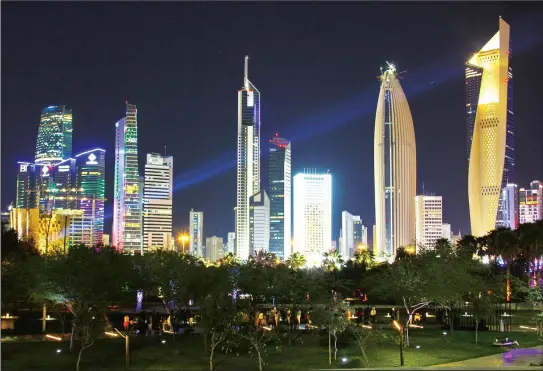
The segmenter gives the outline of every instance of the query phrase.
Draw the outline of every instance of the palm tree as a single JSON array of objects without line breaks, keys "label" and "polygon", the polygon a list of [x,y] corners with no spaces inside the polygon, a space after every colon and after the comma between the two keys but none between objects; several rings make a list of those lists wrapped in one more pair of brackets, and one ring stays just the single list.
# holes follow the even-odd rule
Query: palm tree
[{"label": "palm tree", "polygon": [[294,270],[298,270],[300,268],[304,267],[306,264],[306,257],[298,252],[294,252],[296,253],[291,254],[289,258],[286,263],[288,267]]},{"label": "palm tree", "polygon": [[365,267],[365,269],[369,269],[373,268],[376,264],[375,257],[372,251],[370,251],[366,249],[365,249],[355,252],[355,253],[353,257],[353,262],[356,264],[361,265]]},{"label": "palm tree", "polygon": [[338,249],[333,249],[323,254],[324,258],[323,262],[322,264],[325,269],[331,272],[343,265],[344,261],[342,257],[337,250]]}]

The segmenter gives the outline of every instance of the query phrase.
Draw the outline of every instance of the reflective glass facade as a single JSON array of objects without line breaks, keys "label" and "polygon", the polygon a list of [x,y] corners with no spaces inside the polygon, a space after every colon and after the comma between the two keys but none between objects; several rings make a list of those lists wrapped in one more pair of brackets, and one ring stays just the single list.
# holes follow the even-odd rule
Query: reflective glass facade
[{"label": "reflective glass facade", "polygon": [[35,161],[37,164],[46,163],[50,163],[54,164],[71,157],[72,153],[72,110],[67,110],[63,104],[58,106],[50,106],[43,109],[38,132]]}]

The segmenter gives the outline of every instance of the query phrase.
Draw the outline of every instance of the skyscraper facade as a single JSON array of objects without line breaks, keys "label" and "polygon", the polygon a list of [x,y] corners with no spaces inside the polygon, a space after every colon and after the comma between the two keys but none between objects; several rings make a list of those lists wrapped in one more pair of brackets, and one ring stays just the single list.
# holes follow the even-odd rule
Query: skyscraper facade
[{"label": "skyscraper facade", "polygon": [[204,217],[203,212],[198,212],[191,209],[189,217],[189,235],[190,253],[197,257],[203,257],[203,229]]},{"label": "skyscraper facade", "polygon": [[435,249],[436,242],[443,237],[443,219],[442,196],[417,195],[415,199],[416,217],[416,244],[417,248],[421,247],[425,249]]},{"label": "skyscraper facade", "polygon": [[172,215],[173,157],[151,153],[147,155],[147,161],[145,166],[143,206],[143,231],[144,249],[158,248],[169,249],[172,243]]},{"label": "skyscraper facade", "polygon": [[291,142],[281,137],[277,134],[274,138],[270,140],[271,145],[269,149],[268,166],[269,193],[270,203],[270,234],[269,251],[281,259],[288,259],[291,251],[291,225],[292,221],[291,200]]},{"label": "skyscraper facade", "polygon": [[530,189],[521,188],[519,191],[519,215],[520,223],[532,223],[538,220],[543,220],[543,183],[539,181],[532,181],[530,184]]},{"label": "skyscraper facade", "polygon": [[235,252],[235,232],[228,232],[227,237],[227,243],[226,248],[225,250],[226,254],[234,254]]},{"label": "skyscraper facade", "polygon": [[76,174],[76,187],[78,191],[77,204],[76,208],[82,211],[82,215],[73,217],[70,234],[74,244],[83,244],[87,246],[92,246],[104,243],[103,239],[104,231],[104,214],[105,192],[105,150],[98,148],[97,148],[80,153],[75,156]]},{"label": "skyscraper facade", "polygon": [[35,160],[35,164],[55,164],[71,157],[72,153],[72,110],[68,110],[63,104],[58,106],[53,106],[45,107],[42,111],[37,140]]},{"label": "skyscraper facade", "polygon": [[16,190],[17,192],[15,206],[17,208],[23,208],[28,209],[37,207],[36,198],[36,176],[35,171],[36,165],[32,163],[28,162],[18,162],[17,185]]},{"label": "skyscraper facade", "polygon": [[469,158],[468,190],[471,226],[471,234],[477,237],[482,236],[501,225],[504,219],[503,212],[502,192],[506,185],[514,181],[514,131],[513,96],[513,77],[510,63],[511,59],[510,26],[500,17],[499,30],[485,45],[480,51],[474,54],[467,63],[466,74],[466,115]]},{"label": "skyscraper facade", "polygon": [[502,211],[503,221],[499,224],[502,226],[513,230],[517,228],[519,223],[519,210],[518,189],[517,185],[512,183],[508,183],[502,190],[502,195],[501,199],[502,203]]},{"label": "skyscraper facade", "polygon": [[142,181],[139,175],[138,160],[138,145],[137,112],[136,106],[126,102],[126,116],[116,123],[115,172],[113,229],[112,243],[117,249],[134,254],[141,254],[143,249],[142,228]]},{"label": "skyscraper facade", "polygon": [[305,256],[308,264],[313,265],[320,264],[324,253],[330,250],[332,243],[332,175],[328,173],[320,174],[315,171],[307,171],[309,172],[296,174],[293,181],[294,187],[294,206],[293,210],[294,222],[294,237],[293,252],[297,252]]},{"label": "skyscraper facade", "polygon": [[213,236],[206,238],[205,257],[208,261],[215,262],[219,260],[224,257],[224,245],[222,237]]},{"label": "skyscraper facade", "polygon": [[398,248],[407,246],[412,243],[415,237],[415,213],[416,179],[416,145],[413,121],[407,100],[399,81],[399,75],[393,65],[389,64],[387,70],[380,75],[381,84],[375,120],[374,152],[376,230],[375,240],[376,249],[374,253],[377,258],[391,257],[395,255]]},{"label": "skyscraper facade", "polygon": [[250,197],[260,191],[260,93],[252,83],[248,80],[248,56],[245,57],[244,80],[243,86],[238,92],[238,129],[237,152],[237,192],[236,215],[236,254],[239,259],[244,260],[248,260],[250,245],[249,216],[249,203]]},{"label": "skyscraper facade", "polygon": [[367,248],[367,229],[363,224],[359,216],[353,215],[346,211],[342,211],[342,235],[340,239],[340,253],[345,260],[353,256],[357,249]]},{"label": "skyscraper facade", "polygon": [[252,255],[261,251],[269,252],[270,234],[270,200],[265,190],[261,190],[261,191],[251,196],[249,206],[249,219],[250,241],[250,254]]}]

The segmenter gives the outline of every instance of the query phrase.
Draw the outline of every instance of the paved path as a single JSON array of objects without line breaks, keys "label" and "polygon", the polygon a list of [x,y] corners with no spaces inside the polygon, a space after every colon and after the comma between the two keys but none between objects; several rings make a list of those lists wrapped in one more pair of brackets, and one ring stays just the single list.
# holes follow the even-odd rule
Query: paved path
[{"label": "paved path", "polygon": [[539,363],[543,362],[543,345],[542,345],[531,348],[514,349],[503,353],[461,361],[428,367],[431,369],[449,369],[468,368],[472,369],[495,368],[503,369],[508,368],[530,367],[535,368],[529,364],[532,363]]}]

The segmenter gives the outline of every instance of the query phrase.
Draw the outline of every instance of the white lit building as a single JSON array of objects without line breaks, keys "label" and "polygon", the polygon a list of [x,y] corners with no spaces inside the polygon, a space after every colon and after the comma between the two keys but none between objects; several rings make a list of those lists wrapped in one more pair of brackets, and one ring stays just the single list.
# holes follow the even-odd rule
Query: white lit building
[{"label": "white lit building", "polygon": [[143,208],[143,229],[144,249],[158,248],[169,249],[172,243],[172,207],[173,165],[173,157],[152,153],[147,154],[147,161],[145,166]]},{"label": "white lit building", "polygon": [[442,225],[442,233],[441,238],[447,239],[452,245],[453,242],[453,237],[452,233],[451,226],[450,224],[445,223],[443,224]]},{"label": "white lit building", "polygon": [[521,188],[519,191],[519,215],[520,223],[532,223],[543,218],[543,185],[541,181],[532,181],[530,184],[530,189]]},{"label": "white lit building", "polygon": [[515,230],[518,226],[519,218],[518,211],[519,204],[518,195],[518,188],[516,184],[509,183],[502,189],[502,209],[503,221],[501,222],[501,226]]},{"label": "white lit building", "polygon": [[205,258],[210,261],[215,262],[219,260],[224,257],[224,251],[223,238],[221,237],[214,236],[206,238]]},{"label": "white lit building", "polygon": [[357,249],[363,249],[368,248],[367,233],[367,229],[363,224],[359,216],[353,215],[346,211],[342,211],[342,225],[340,241],[340,249],[339,251],[343,258],[345,259],[352,258]]},{"label": "white lit building", "polygon": [[203,257],[203,225],[204,219],[203,212],[197,212],[191,209],[189,219],[189,239],[190,253],[197,257]]},{"label": "white lit building", "polygon": [[250,248],[249,205],[250,197],[257,194],[260,190],[260,93],[248,78],[248,56],[245,57],[244,80],[243,86],[238,92],[238,126],[237,149],[237,199],[235,224],[236,242],[236,255],[241,260],[248,260]]},{"label": "white lit building", "polygon": [[226,248],[225,250],[226,254],[234,254],[235,252],[235,232],[228,232],[227,237],[227,243]]},{"label": "white lit building", "polygon": [[265,190],[261,190],[261,191],[250,197],[249,210],[249,219],[250,241],[250,254],[252,255],[261,251],[269,252],[270,232],[270,200]]},{"label": "white lit building", "polygon": [[428,249],[434,249],[437,240],[441,239],[443,234],[442,230],[443,226],[442,215],[442,196],[434,196],[420,195],[415,197],[415,209],[416,231],[416,245]]},{"label": "white lit building", "polygon": [[330,250],[332,243],[332,177],[330,173],[321,174],[314,172],[300,173],[294,176],[294,208],[293,212],[294,218],[294,239],[293,252],[298,252],[305,256],[309,265],[317,265],[321,263],[324,253]]}]

